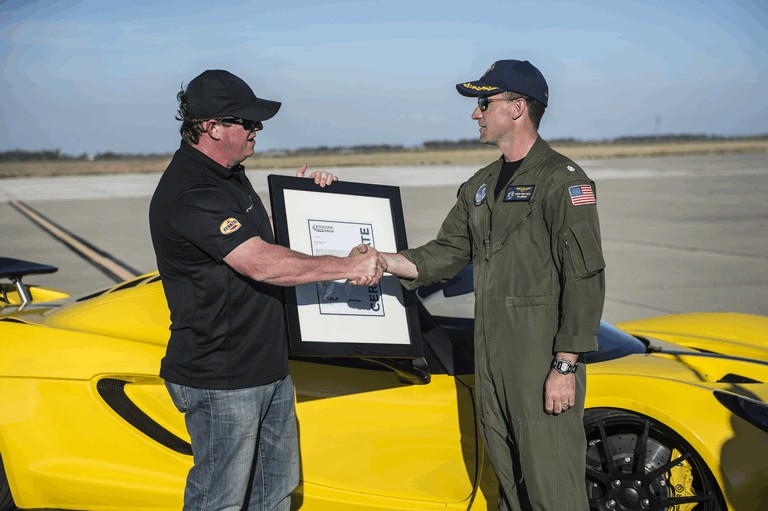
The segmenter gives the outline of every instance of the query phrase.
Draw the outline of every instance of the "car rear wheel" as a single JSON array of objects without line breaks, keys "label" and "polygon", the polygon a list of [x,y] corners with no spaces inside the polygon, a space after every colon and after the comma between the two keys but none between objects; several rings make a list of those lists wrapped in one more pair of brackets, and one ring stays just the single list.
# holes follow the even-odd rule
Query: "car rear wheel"
[{"label": "car rear wheel", "polygon": [[584,424],[588,442],[586,479],[587,489],[591,509],[601,511],[626,511],[630,510],[647,511],[671,510],[680,511],[713,511],[725,508],[717,482],[699,454],[679,435],[664,425],[645,416],[614,409],[590,409],[585,412]]},{"label": "car rear wheel", "polygon": [[13,511],[17,510],[10,491],[10,487],[8,482],[3,463],[2,457],[0,457],[0,511]]}]

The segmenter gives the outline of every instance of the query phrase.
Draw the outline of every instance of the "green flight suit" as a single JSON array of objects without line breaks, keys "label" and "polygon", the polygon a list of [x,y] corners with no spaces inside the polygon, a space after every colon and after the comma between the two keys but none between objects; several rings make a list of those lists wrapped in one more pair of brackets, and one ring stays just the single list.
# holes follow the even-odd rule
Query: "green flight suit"
[{"label": "green flight suit", "polygon": [[588,510],[585,481],[586,442],[583,421],[587,366],[580,364],[576,374],[576,405],[556,417],[544,412],[544,386],[555,352],[582,353],[597,350],[596,336],[604,300],[604,269],[594,185],[578,165],[552,149],[539,137],[497,200],[493,193],[503,162],[502,158],[482,169],[460,187],[456,203],[443,222],[436,239],[420,247],[400,252],[418,268],[418,278],[412,281],[401,280],[408,289],[449,279],[470,261],[474,262],[475,313],[475,369],[478,416],[489,456],[500,482],[500,509],[521,509],[518,481],[523,480],[532,508],[541,511]]}]

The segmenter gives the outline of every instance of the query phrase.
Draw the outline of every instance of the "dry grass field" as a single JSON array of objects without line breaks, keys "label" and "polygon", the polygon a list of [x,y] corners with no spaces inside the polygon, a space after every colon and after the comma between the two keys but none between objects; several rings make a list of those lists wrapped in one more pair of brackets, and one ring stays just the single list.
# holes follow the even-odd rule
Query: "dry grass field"
[{"label": "dry grass field", "polygon": [[[283,155],[258,153],[246,161],[247,169],[270,169],[295,168],[306,162],[315,168],[332,167],[472,165],[480,166],[486,164],[499,154],[495,146],[478,149],[426,150],[419,149],[390,152]],[[712,140],[653,144],[575,143],[552,146],[557,150],[577,161],[612,158],[699,154],[727,154],[751,152],[768,152],[768,138]],[[0,162],[0,178],[19,177],[39,177],[48,176],[162,172],[168,163],[168,158],[146,159],[148,158],[84,161],[6,162]]]}]

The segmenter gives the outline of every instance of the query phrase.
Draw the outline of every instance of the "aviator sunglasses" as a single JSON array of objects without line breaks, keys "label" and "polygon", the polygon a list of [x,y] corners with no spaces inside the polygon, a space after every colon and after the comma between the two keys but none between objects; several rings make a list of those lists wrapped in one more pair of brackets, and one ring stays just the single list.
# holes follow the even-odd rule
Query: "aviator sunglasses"
[{"label": "aviator sunglasses", "polygon": [[519,99],[523,99],[527,101],[529,99],[522,96],[514,98],[504,98],[490,99],[487,97],[479,97],[477,101],[478,106],[481,111],[486,111],[490,103],[498,101],[514,101]]}]

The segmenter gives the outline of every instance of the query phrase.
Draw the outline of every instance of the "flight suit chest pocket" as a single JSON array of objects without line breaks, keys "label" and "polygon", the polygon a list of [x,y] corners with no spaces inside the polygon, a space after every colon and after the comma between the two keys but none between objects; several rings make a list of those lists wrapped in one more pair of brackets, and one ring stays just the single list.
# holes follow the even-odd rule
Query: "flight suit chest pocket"
[{"label": "flight suit chest pocket", "polygon": [[593,229],[588,221],[581,221],[574,224],[561,235],[560,245],[563,255],[563,263],[566,280],[577,280],[589,277],[599,272],[605,267],[605,263],[597,233]]}]

